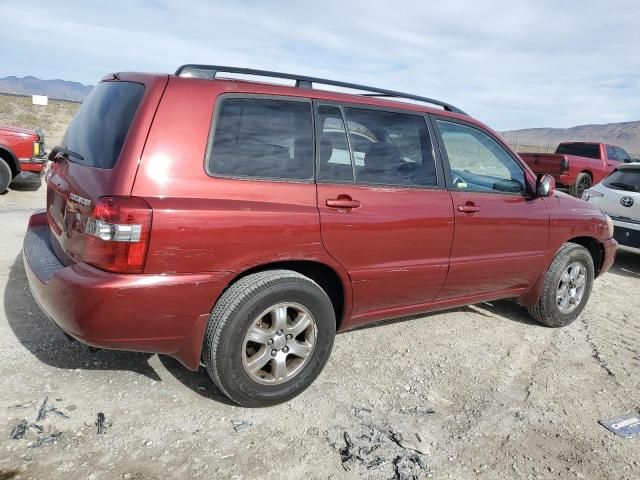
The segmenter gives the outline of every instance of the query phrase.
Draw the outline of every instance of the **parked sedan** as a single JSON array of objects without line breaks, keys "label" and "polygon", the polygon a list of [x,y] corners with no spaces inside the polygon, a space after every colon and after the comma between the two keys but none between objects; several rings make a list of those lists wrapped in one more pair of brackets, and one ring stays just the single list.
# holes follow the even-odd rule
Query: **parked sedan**
[{"label": "parked sedan", "polygon": [[583,194],[582,199],[595,204],[612,218],[615,229],[614,238],[622,245],[636,248],[640,248],[640,163],[630,163],[620,165],[599,184],[587,190]]}]

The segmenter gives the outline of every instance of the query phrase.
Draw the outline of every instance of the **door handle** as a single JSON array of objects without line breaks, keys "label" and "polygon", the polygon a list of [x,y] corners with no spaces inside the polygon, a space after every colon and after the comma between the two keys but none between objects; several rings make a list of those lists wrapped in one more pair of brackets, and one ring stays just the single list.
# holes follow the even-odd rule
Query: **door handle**
[{"label": "door handle", "polygon": [[478,206],[471,204],[467,204],[463,205],[458,205],[457,210],[464,213],[468,213],[472,214],[480,211],[480,209]]},{"label": "door handle", "polygon": [[360,207],[360,201],[351,199],[353,198],[346,196],[341,195],[335,199],[326,199],[326,206],[331,208],[344,209],[351,209]]}]

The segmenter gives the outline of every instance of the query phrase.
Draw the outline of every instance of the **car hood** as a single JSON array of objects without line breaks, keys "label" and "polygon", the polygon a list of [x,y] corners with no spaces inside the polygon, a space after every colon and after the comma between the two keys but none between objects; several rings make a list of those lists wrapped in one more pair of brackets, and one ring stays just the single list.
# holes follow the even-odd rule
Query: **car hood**
[{"label": "car hood", "polygon": [[0,125],[0,134],[4,134],[17,135],[21,136],[30,135],[34,136],[37,135],[36,130],[18,127],[8,126],[4,126]]},{"label": "car hood", "polygon": [[566,210],[568,209],[577,214],[591,214],[595,213],[598,214],[604,218],[604,211],[596,205],[582,200],[560,191],[555,191],[555,197],[560,205]]}]

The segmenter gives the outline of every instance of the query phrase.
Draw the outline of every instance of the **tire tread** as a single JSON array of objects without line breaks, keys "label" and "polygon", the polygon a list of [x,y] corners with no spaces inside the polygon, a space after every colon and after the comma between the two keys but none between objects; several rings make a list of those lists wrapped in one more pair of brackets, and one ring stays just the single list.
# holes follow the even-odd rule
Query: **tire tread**
[{"label": "tire tread", "polygon": [[217,388],[230,399],[237,401],[225,388],[219,374],[217,363],[217,353],[223,338],[224,326],[233,319],[233,313],[250,297],[260,291],[280,281],[294,279],[312,284],[323,292],[322,288],[311,279],[297,272],[289,270],[269,270],[247,275],[231,285],[220,297],[216,303],[210,315],[204,338],[202,359],[209,373]]}]

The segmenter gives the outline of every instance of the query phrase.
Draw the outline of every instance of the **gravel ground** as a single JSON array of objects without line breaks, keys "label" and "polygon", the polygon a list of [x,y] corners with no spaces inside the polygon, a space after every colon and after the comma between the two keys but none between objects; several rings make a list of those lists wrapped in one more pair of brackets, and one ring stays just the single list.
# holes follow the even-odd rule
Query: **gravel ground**
[{"label": "gravel ground", "polygon": [[597,420],[640,409],[640,298],[640,254],[622,250],[612,271],[596,282],[593,296],[581,319],[565,329],[548,329],[532,322],[522,307],[506,300],[391,322],[338,335],[330,363],[312,387],[291,402],[267,409],[245,409],[231,405],[213,386],[205,371],[190,372],[168,357],[136,353],[95,351],[69,340],[44,317],[30,295],[21,259],[21,244],[29,214],[45,202],[45,188],[10,192],[0,198],[0,222],[3,239],[0,254],[0,285],[4,307],[0,312],[0,479],[153,479],[176,478],[290,479],[429,478],[621,478],[640,478],[640,438],[624,440],[606,431]]}]

